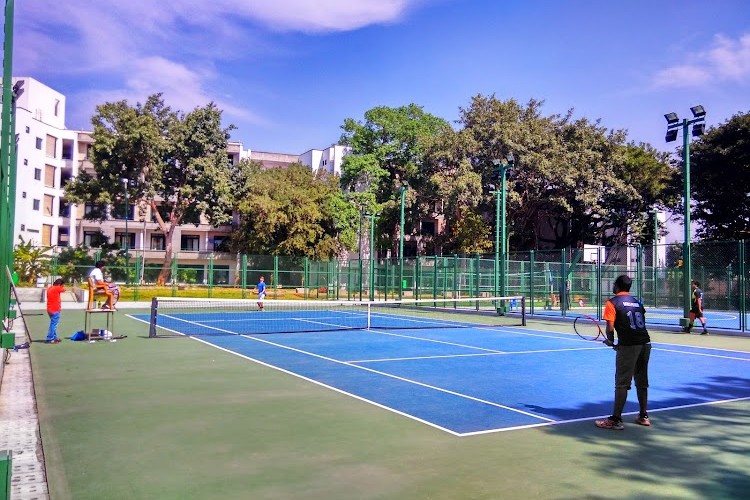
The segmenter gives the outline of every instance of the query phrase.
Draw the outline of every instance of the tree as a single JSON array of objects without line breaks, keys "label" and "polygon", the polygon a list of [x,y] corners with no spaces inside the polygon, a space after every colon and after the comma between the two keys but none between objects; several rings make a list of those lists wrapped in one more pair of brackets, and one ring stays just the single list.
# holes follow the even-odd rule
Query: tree
[{"label": "tree", "polygon": [[286,168],[263,169],[261,165],[244,159],[235,169],[238,186],[240,225],[232,237],[233,248],[240,253],[305,256],[318,259],[327,259],[339,256],[342,251],[354,248],[357,234],[358,216],[357,210],[346,198],[339,184],[339,178],[324,171],[314,174],[310,168],[299,163],[293,164]]},{"label": "tree", "polygon": [[719,126],[711,129],[707,133],[694,143],[691,149],[691,192],[694,203],[691,215],[693,220],[699,223],[696,232],[700,238],[711,240],[737,240],[750,238],[750,112],[735,115]]},{"label": "tree", "polygon": [[122,178],[127,180],[128,199],[135,205],[149,205],[165,238],[165,256],[157,282],[162,285],[170,276],[174,231],[180,224],[191,223],[198,224],[202,217],[215,226],[231,222],[231,211],[234,202],[227,149],[228,133],[235,127],[221,128],[221,111],[212,103],[187,113],[175,112],[165,106],[160,93],[149,97],[143,105],[139,103],[132,107],[125,100],[99,105],[92,119],[94,144],[91,150],[91,161],[94,167],[94,174],[84,171],[65,186],[66,195],[73,203],[91,202],[96,208],[85,216],[90,219],[101,220],[107,217],[107,208],[124,201]]},{"label": "tree", "polygon": [[14,249],[14,269],[18,276],[21,283],[26,284],[35,285],[38,277],[43,276],[49,272],[51,258],[49,254],[50,248],[34,246],[33,240],[25,241],[23,237],[19,235],[19,242]]},{"label": "tree", "polygon": [[454,192],[461,195],[447,198],[455,205],[447,207],[446,215],[453,218],[452,226],[469,212],[478,211],[488,224],[494,224],[494,191],[499,188],[493,160],[502,159],[512,152],[516,159],[515,168],[507,175],[507,219],[512,248],[526,249],[577,247],[584,243],[601,244],[623,243],[636,239],[650,207],[670,201],[663,190],[672,176],[666,157],[648,146],[627,144],[625,131],[608,131],[597,122],[573,118],[571,110],[565,115],[542,116],[541,101],[531,100],[524,106],[513,100],[501,101],[492,96],[474,96],[469,107],[461,110],[459,124],[463,127],[456,132],[446,132],[434,141],[428,153],[428,166],[436,193]]},{"label": "tree", "polygon": [[400,224],[400,198],[399,191],[404,182],[408,184],[405,205],[409,211],[407,227],[416,227],[420,214],[430,209],[425,204],[420,205],[421,194],[429,182],[429,175],[424,169],[425,148],[436,135],[451,128],[445,120],[425,112],[419,105],[411,104],[396,108],[381,106],[365,111],[365,121],[360,122],[348,117],[342,126],[343,132],[340,142],[352,147],[352,153],[344,158],[341,182],[344,189],[354,193],[370,193],[375,201],[375,207],[367,207],[372,210],[377,209],[381,214],[378,220],[378,225],[390,234],[394,252],[399,239],[398,229]]}]

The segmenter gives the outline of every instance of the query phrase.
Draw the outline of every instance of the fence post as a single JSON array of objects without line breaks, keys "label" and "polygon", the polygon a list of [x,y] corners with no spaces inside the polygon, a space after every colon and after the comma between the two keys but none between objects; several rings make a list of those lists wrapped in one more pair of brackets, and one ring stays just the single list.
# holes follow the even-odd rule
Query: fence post
[{"label": "fence post", "polygon": [[246,254],[242,254],[241,257],[240,281],[241,291],[241,296],[244,300],[246,298],[247,280],[247,266],[248,260]]},{"label": "fence post", "polygon": [[533,316],[534,313],[535,301],[535,296],[534,292],[535,288],[535,251],[531,249],[529,257],[529,286],[530,308],[530,312]]},{"label": "fence post", "polygon": [[740,299],[739,303],[740,323],[740,327],[743,332],[748,329],[747,318],[748,311],[747,308],[746,298],[748,294],[747,272],[748,272],[745,259],[747,254],[745,253],[746,247],[745,240],[740,240],[738,243],[739,247],[738,251],[739,255],[739,291]]},{"label": "fence post", "polygon": [[177,293],[177,283],[178,275],[177,277],[178,263],[178,255],[176,251],[173,255],[171,264],[172,286],[172,297],[176,297]]},{"label": "fence post", "polygon": [[208,289],[208,297],[211,298],[213,297],[213,286],[214,264],[214,257],[211,253],[208,260],[208,277],[207,281]]}]

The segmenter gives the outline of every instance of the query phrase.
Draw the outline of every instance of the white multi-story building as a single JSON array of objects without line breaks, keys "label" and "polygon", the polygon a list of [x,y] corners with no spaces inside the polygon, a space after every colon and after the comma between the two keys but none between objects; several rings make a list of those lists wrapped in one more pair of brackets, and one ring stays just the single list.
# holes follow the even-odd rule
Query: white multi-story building
[{"label": "white multi-story building", "polygon": [[[102,222],[87,220],[83,217],[91,207],[66,202],[63,185],[84,170],[93,172],[93,166],[89,160],[89,150],[94,140],[90,132],[67,129],[65,125],[65,96],[30,77],[18,77],[13,79],[14,84],[23,79],[22,93],[16,100],[16,127],[18,147],[17,164],[17,188],[14,237],[17,244],[19,235],[36,245],[56,248],[81,244],[94,246],[99,234],[104,234],[111,243],[118,243],[136,251],[152,264],[161,263],[164,255],[165,239],[148,207],[131,204],[127,216],[122,207],[112,207],[112,217]],[[207,255],[216,256],[219,269],[229,274],[234,258],[226,253],[226,242],[232,226],[214,227],[204,222],[198,225],[186,224],[175,230],[173,243],[181,266],[204,267]],[[342,160],[350,148],[336,144],[322,150],[310,150],[300,155],[244,150],[241,142],[229,142],[228,153],[233,164],[247,158],[260,162],[267,168],[283,167],[299,161],[316,171],[322,169],[340,175]]]}]

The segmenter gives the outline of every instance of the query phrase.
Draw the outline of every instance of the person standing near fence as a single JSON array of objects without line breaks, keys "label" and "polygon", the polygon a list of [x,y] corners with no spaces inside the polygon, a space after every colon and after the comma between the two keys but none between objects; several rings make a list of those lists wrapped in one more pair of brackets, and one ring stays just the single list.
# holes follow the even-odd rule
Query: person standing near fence
[{"label": "person standing near fence", "polygon": [[57,327],[59,323],[61,312],[61,294],[65,291],[63,278],[60,278],[55,280],[51,286],[46,290],[47,306],[47,312],[50,319],[50,323],[46,339],[46,343],[51,344],[56,344],[61,342],[57,335]]},{"label": "person standing near fence", "polygon": [[260,311],[263,311],[264,307],[264,301],[266,294],[266,284],[264,280],[264,276],[260,276],[258,285],[257,286],[257,304]]},{"label": "person standing near fence", "polygon": [[[614,297],[606,302],[603,318],[606,322],[606,344],[614,347],[616,351],[615,390],[613,413],[609,418],[594,421],[595,425],[600,428],[615,430],[623,430],[622,413],[632,381],[634,380],[639,404],[639,414],[635,421],[638,425],[651,426],[647,411],[648,393],[648,367],[651,349],[650,337],[645,325],[645,308],[629,293],[633,281],[626,275],[621,275],[616,280],[613,287]],[[616,330],[618,339],[617,346],[613,344]]]},{"label": "person standing near fence", "polygon": [[689,324],[684,330],[685,333],[690,333],[696,318],[699,320],[702,326],[702,330],[701,335],[709,335],[706,326],[706,321],[703,314],[703,293],[700,287],[700,283],[694,279],[691,282],[692,293],[691,298],[691,309],[689,313]]}]

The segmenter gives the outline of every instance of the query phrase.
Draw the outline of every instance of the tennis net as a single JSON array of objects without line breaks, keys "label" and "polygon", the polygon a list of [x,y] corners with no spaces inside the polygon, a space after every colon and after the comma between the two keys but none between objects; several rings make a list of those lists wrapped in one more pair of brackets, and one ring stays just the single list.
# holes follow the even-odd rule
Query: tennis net
[{"label": "tennis net", "polygon": [[[152,298],[149,337],[184,335],[241,335],[346,330],[385,329],[424,329],[508,325],[525,325],[526,317],[525,299],[521,296],[511,297],[467,298],[459,299],[406,299],[398,301],[331,301],[265,300],[261,311],[258,301],[250,299]],[[499,314],[502,306],[507,314]]]}]

